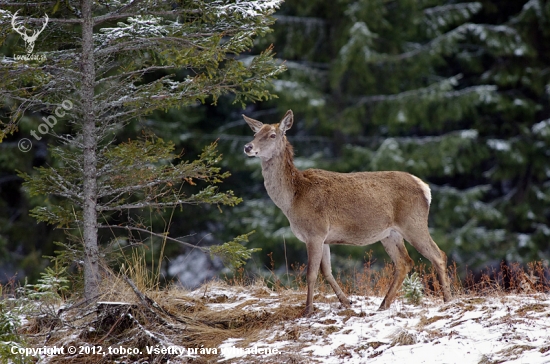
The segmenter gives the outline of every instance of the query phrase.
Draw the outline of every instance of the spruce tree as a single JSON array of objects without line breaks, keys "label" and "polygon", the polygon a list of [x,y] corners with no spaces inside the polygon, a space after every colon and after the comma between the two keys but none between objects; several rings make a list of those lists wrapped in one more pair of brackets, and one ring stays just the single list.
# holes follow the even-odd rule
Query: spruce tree
[{"label": "spruce tree", "polygon": [[481,112],[474,125],[481,135],[480,139],[488,154],[484,167],[478,171],[491,187],[488,193],[489,201],[502,216],[499,226],[502,233],[498,241],[481,249],[484,254],[497,254],[498,258],[514,261],[527,262],[541,259],[547,266],[550,253],[548,242],[550,235],[550,170],[548,163],[550,144],[550,117],[549,92],[550,78],[548,65],[550,61],[550,15],[548,11],[550,2],[542,0],[511,2],[503,0],[492,0],[478,17],[511,35],[513,41],[503,43],[500,51],[487,47],[482,52],[483,69],[475,70],[469,78],[474,82],[481,80],[495,85],[498,89],[498,97]]},{"label": "spruce tree", "polygon": [[[40,55],[39,59],[22,60],[16,55],[24,50],[21,46],[6,55],[0,66],[0,90],[2,107],[11,110],[1,125],[0,139],[15,131],[22,116],[30,112],[40,112],[49,123],[48,132],[56,135],[61,145],[51,149],[58,164],[50,168],[42,168],[36,176],[26,176],[31,193],[56,196],[65,200],[64,204],[39,207],[33,211],[37,218],[48,222],[75,227],[82,231],[85,296],[89,299],[97,298],[100,279],[99,266],[98,229],[112,211],[152,208],[160,209],[187,203],[208,203],[233,205],[239,201],[231,192],[219,192],[212,186],[228,176],[215,166],[220,159],[212,147],[206,148],[203,155],[195,162],[177,163],[178,154],[173,153],[173,145],[153,136],[118,144],[115,135],[131,121],[143,117],[154,111],[195,104],[208,100],[215,103],[222,94],[234,94],[236,102],[264,100],[272,96],[264,86],[284,68],[273,63],[271,50],[267,49],[256,57],[243,60],[237,56],[250,48],[254,37],[266,34],[273,20],[270,16],[279,6],[280,1],[219,1],[215,0],[170,2],[142,1],[83,1],[16,3],[2,0],[0,39],[6,39],[13,29],[4,22],[16,14],[28,30],[45,19],[44,13],[48,14],[48,27],[33,51]],[[49,117],[64,110],[65,121],[71,125],[72,134],[57,134],[56,123]],[[181,187],[181,183],[194,184],[196,180],[206,181],[209,185],[191,195]]]}]

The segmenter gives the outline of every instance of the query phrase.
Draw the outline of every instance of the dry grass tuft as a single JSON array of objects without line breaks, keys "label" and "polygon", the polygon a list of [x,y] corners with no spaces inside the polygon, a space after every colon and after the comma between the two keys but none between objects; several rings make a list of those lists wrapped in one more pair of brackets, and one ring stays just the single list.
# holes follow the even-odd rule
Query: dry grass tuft
[{"label": "dry grass tuft", "polygon": [[351,358],[353,355],[350,349],[348,347],[347,349],[344,343],[334,350],[334,354],[337,356],[342,359]]},{"label": "dry grass tuft", "polygon": [[440,320],[445,319],[446,319],[453,317],[449,315],[441,316],[435,316],[429,317],[429,318],[423,315],[422,315],[420,319],[418,324],[418,328],[422,328]]},{"label": "dry grass tuft", "polygon": [[531,312],[544,312],[548,310],[548,305],[544,304],[536,303],[535,304],[531,304],[525,305],[516,310],[515,313],[520,316],[524,316]]},{"label": "dry grass tuft", "polygon": [[396,346],[400,345],[402,346],[409,345],[413,345],[417,343],[417,338],[415,334],[408,331],[404,329],[398,329],[389,337],[391,340],[391,346]]}]

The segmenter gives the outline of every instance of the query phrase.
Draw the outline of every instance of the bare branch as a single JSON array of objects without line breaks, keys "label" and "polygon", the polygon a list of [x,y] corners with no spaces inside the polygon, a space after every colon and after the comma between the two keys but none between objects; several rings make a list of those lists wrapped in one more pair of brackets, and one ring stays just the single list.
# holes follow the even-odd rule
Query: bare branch
[{"label": "bare branch", "polygon": [[156,202],[142,202],[131,204],[118,205],[110,207],[108,206],[98,206],[98,211],[115,211],[135,209],[152,208],[159,208],[176,207],[182,205],[182,204],[195,205],[199,204],[199,201],[183,200],[179,200],[175,201],[172,201],[164,203]]},{"label": "bare branch", "polygon": [[55,1],[49,2],[28,3],[9,2],[0,1],[0,5],[8,7],[20,7],[18,8],[25,7],[35,7],[50,6],[55,4]]},{"label": "bare branch", "polygon": [[137,231],[142,232],[170,241],[176,242],[183,245],[198,249],[204,252],[208,252],[208,248],[201,247],[167,236],[168,233],[161,234],[153,232],[149,230],[141,228],[131,226],[127,226],[109,225],[98,224],[97,227],[107,229],[123,229],[129,231]]},{"label": "bare branch", "polygon": [[[69,182],[59,174],[57,170],[53,168],[50,169],[55,176],[51,176],[51,181],[61,189],[65,193],[56,193],[59,195],[70,198],[73,197],[79,200],[83,200],[81,194],[76,192],[77,191],[81,192],[81,188],[80,188]],[[69,188],[64,185],[67,184]]]},{"label": "bare branch", "polygon": [[123,78],[128,78],[137,75],[143,75],[150,72],[153,72],[161,70],[167,70],[174,69],[174,67],[172,66],[152,66],[145,68],[130,72],[127,72],[111,76],[99,79],[96,81],[96,85],[113,80],[119,80]]},{"label": "bare branch", "polygon": [[76,77],[81,77],[81,72],[71,69],[67,67],[59,67],[51,65],[45,65],[47,66],[39,67],[44,70],[48,70],[57,71],[65,73],[69,73]]},{"label": "bare branch", "polygon": [[173,182],[175,178],[172,177],[164,179],[159,179],[148,183],[124,187],[110,190],[104,189],[98,193],[98,198],[102,198],[113,195],[123,193],[129,193],[142,190],[147,188],[151,188],[161,184],[165,184],[169,182]]},{"label": "bare branch", "polygon": [[[73,19],[57,18],[49,18],[49,22],[53,23],[68,24],[78,24],[82,23],[82,20],[77,18]],[[43,22],[43,18],[28,18],[27,17],[26,22],[33,23],[41,23]]]}]

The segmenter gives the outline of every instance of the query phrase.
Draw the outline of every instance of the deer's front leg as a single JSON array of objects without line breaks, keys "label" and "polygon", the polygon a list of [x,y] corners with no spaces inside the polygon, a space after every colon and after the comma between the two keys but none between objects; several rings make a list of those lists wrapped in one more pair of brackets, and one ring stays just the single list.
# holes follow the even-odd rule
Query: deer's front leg
[{"label": "deer's front leg", "polygon": [[324,247],[323,240],[311,240],[306,243],[307,247],[308,259],[306,279],[307,283],[307,292],[306,307],[303,314],[305,316],[310,316],[313,312],[313,303],[314,289],[323,255],[323,249]]},{"label": "deer's front leg", "polygon": [[350,307],[351,303],[342,290],[332,275],[331,266],[330,248],[328,244],[324,244],[323,251],[323,255],[320,267],[323,275],[326,281],[330,284],[339,300],[344,307]]}]

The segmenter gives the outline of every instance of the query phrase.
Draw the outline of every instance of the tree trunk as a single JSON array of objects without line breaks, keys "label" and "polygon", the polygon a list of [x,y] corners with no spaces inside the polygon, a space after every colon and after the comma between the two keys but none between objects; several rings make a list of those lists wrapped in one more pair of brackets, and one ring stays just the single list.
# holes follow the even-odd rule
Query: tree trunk
[{"label": "tree trunk", "polygon": [[83,216],[84,263],[84,290],[85,298],[89,300],[95,300],[99,293],[100,276],[99,271],[99,253],[97,241],[97,176],[96,169],[97,159],[96,155],[97,147],[94,105],[94,93],[95,69],[93,49],[93,33],[92,0],[82,0],[82,50],[81,65],[82,77],[81,94],[83,125],[82,129],[83,139],[83,193],[84,197]]}]

